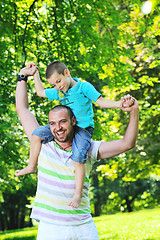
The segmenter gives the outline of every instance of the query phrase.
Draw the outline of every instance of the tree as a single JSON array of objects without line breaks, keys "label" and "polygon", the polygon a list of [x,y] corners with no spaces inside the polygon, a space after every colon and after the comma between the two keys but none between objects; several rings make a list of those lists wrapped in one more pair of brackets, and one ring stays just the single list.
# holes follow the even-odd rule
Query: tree
[{"label": "tree", "polygon": [[[158,7],[151,15],[145,16],[141,13],[138,5],[134,5],[129,15],[131,20],[122,24],[119,28],[122,38],[119,42],[119,45],[122,50],[126,48],[125,54],[121,56],[119,60],[127,66],[130,73],[134,80],[134,81],[130,86],[126,86],[119,91],[119,89],[116,90],[119,96],[127,91],[129,92],[138,99],[140,107],[140,131],[139,138],[136,149],[128,152],[118,158],[118,162],[116,165],[114,170],[117,174],[116,179],[121,178],[121,185],[125,180],[125,185],[132,183],[133,187],[136,182],[140,181],[144,182],[146,178],[150,178],[151,175],[159,176],[159,143],[160,139],[159,134],[159,119],[160,121],[159,108],[160,102],[158,93],[159,89],[159,64],[159,53],[158,49],[159,43],[159,21],[157,15],[159,11]],[[121,133],[123,136],[126,125],[124,121],[123,121],[125,113],[121,113],[118,121],[122,121],[120,125]],[[108,170],[106,166],[100,168],[102,172],[107,174],[109,170]],[[126,200],[130,204],[134,198],[133,195],[130,201],[128,193]],[[114,167],[112,160],[109,160],[109,166]],[[129,212],[131,209],[129,206],[128,208]]]},{"label": "tree", "polygon": [[[159,163],[159,86],[159,5],[156,6],[150,15],[143,15],[140,10],[141,0],[106,1],[78,0],[56,1],[21,0],[0,1],[0,8],[1,12],[0,21],[1,34],[0,39],[0,71],[1,75],[0,84],[0,106],[1,110],[0,123],[1,138],[0,143],[1,168],[0,172],[1,188],[4,193],[1,202],[1,213],[4,207],[3,200],[10,202],[10,195],[16,199],[19,191],[24,188],[23,182],[19,182],[14,175],[14,170],[24,165],[28,157],[28,142],[15,112],[15,96],[16,78],[21,68],[29,62],[36,62],[39,66],[42,79],[46,88],[50,87],[44,79],[46,66],[55,59],[65,62],[71,71],[71,75],[90,82],[106,97],[110,99],[118,99],[127,92],[131,92],[138,99],[141,111],[140,116],[140,137],[137,150],[126,153],[124,157],[113,159],[106,160],[96,165],[107,164],[117,173],[116,178],[120,177],[120,168],[123,173],[123,179],[127,182],[143,180],[152,174],[160,175]],[[126,116],[118,110],[102,110],[94,105],[95,123],[94,139],[112,140],[124,134],[125,124],[122,120]],[[36,96],[33,80],[29,79],[28,83],[30,106],[41,125],[46,124],[49,110],[55,103],[45,101]],[[101,173],[93,170],[91,183],[93,190],[93,198],[96,202],[94,211],[96,216],[101,213],[100,204],[104,204],[107,191],[106,180],[101,178]],[[28,197],[30,193],[23,190],[21,194]],[[8,183],[12,183],[10,189],[8,190]],[[109,168],[104,168],[106,172],[110,172]],[[120,120],[116,114],[120,115]],[[10,227],[5,224],[5,228]]]}]

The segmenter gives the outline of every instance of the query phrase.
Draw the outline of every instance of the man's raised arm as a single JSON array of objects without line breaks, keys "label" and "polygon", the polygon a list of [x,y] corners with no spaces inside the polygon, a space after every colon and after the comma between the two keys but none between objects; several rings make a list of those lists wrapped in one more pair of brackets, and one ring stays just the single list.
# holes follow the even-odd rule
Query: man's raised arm
[{"label": "man's raised arm", "polygon": [[139,114],[139,112],[138,101],[137,103],[136,99],[132,107],[125,109],[122,110],[130,112],[129,124],[128,125],[126,132],[123,138],[123,139],[107,142],[102,142],[100,145],[97,158],[100,159],[109,158],[120,154],[134,147],[135,147],[137,137],[138,133]]},{"label": "man's raised arm", "polygon": [[[20,119],[24,130],[29,140],[31,140],[32,132],[35,131],[33,130],[39,126],[39,125],[36,119],[33,114],[29,111],[28,98],[27,89],[27,85],[26,81],[22,80],[17,82],[16,95],[16,110]],[[29,76],[33,76],[37,69],[35,68],[37,67],[33,67],[32,69],[23,68],[20,72],[20,76],[22,75]]]}]

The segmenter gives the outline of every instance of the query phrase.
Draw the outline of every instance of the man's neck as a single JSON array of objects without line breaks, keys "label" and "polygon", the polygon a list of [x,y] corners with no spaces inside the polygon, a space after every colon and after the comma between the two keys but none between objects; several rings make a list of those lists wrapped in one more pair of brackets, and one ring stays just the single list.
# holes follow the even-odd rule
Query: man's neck
[{"label": "man's neck", "polygon": [[55,143],[63,150],[67,151],[72,150],[72,141],[62,142],[60,142],[55,139],[54,138]]}]

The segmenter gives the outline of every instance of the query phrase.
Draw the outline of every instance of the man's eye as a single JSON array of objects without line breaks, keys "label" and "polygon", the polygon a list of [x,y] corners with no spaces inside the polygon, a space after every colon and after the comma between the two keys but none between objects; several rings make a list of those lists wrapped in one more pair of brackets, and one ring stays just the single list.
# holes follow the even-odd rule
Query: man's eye
[{"label": "man's eye", "polygon": [[54,125],[56,123],[52,122],[51,121],[50,125]]}]

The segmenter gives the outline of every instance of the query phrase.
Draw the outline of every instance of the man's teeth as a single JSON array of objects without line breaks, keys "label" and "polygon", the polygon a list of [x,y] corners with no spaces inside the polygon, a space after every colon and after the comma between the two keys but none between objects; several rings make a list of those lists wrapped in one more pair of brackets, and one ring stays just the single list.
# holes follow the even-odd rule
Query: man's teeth
[{"label": "man's teeth", "polygon": [[56,133],[59,135],[65,133],[63,132],[65,131],[60,131]]}]

